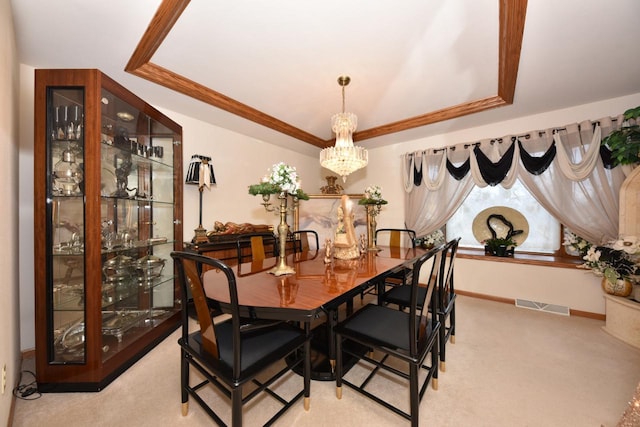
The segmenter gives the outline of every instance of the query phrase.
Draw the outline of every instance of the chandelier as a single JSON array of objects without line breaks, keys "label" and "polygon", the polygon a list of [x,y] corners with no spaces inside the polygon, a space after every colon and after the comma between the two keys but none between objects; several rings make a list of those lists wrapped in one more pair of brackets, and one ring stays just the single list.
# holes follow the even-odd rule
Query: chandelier
[{"label": "chandelier", "polygon": [[357,115],[345,112],[345,88],[350,82],[350,77],[346,76],[339,76],[338,82],[342,88],[342,112],[333,115],[331,120],[332,128],[336,135],[335,147],[324,148],[320,154],[320,165],[342,176],[343,182],[346,182],[347,176],[353,172],[366,166],[368,162],[368,155],[367,150],[362,147],[353,146],[353,133],[357,127]]}]

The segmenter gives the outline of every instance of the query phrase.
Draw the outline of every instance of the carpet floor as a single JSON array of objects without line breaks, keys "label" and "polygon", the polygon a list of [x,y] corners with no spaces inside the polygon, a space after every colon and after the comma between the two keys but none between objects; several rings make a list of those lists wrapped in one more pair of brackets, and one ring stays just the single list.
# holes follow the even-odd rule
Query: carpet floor
[{"label": "carpet floor", "polygon": [[[499,427],[504,426],[615,427],[627,407],[640,380],[640,351],[603,332],[603,321],[577,317],[569,317],[519,308],[507,304],[459,296],[457,302],[457,321],[456,342],[447,346],[446,372],[440,372],[438,390],[428,389],[420,405],[420,425],[440,427],[452,426]],[[51,427],[100,426],[208,426],[214,423],[192,399],[187,417],[181,415],[178,330],[160,344],[99,393],[53,393],[29,396],[30,400],[17,399],[13,419],[13,427],[29,427],[44,424]],[[343,387],[343,399],[336,399],[334,382],[311,381],[311,409],[306,413],[301,400],[277,422],[276,426],[383,426],[408,425],[407,421],[347,387]],[[244,411],[244,426],[262,425],[274,407],[271,397],[266,396],[248,404]],[[391,379],[375,386],[386,399],[408,405],[407,391]],[[231,418],[227,403],[212,391],[211,399],[229,423]],[[291,374],[281,381],[282,390],[301,384],[301,377]],[[354,378],[363,374],[364,366],[358,364],[347,374]],[[33,370],[33,360],[25,360],[24,369]]]}]

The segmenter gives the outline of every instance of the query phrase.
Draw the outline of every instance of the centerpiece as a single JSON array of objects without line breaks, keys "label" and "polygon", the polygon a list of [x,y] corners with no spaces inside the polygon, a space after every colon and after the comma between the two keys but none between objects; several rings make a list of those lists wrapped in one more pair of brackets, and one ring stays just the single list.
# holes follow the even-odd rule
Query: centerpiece
[{"label": "centerpiece", "polygon": [[578,267],[589,269],[598,276],[602,276],[602,286],[604,291],[609,294],[620,296],[629,296],[633,289],[633,282],[637,281],[640,270],[638,263],[638,257],[640,254],[640,241],[635,237],[626,237],[609,243],[608,245],[600,246],[591,246],[583,258],[586,262]]},{"label": "centerpiece", "polygon": [[[286,221],[287,217],[287,212],[296,208],[299,200],[309,200],[308,196],[300,187],[300,181],[295,168],[282,162],[272,165],[267,175],[264,176],[259,184],[249,186],[249,194],[254,195],[262,195],[263,200],[262,204],[267,212],[274,212],[278,211],[280,215],[280,222],[278,226],[279,247],[278,264],[269,272],[277,276],[288,274],[292,274],[296,271],[286,264],[286,242],[289,228]],[[270,197],[275,193],[280,201],[279,209],[270,205]],[[288,197],[292,197],[293,207],[288,209]]]},{"label": "centerpiece", "polygon": [[415,242],[416,245],[425,249],[430,249],[444,242],[445,236],[441,229],[438,229],[427,235],[417,238]]},{"label": "centerpiece", "polygon": [[382,193],[381,195],[382,187],[375,185],[373,185],[366,188],[364,192],[364,196],[358,202],[359,205],[364,205],[367,213],[367,234],[368,238],[367,245],[367,250],[374,251],[378,250],[375,243],[376,221],[376,216],[381,212],[381,206],[387,204],[388,202],[382,198]]}]

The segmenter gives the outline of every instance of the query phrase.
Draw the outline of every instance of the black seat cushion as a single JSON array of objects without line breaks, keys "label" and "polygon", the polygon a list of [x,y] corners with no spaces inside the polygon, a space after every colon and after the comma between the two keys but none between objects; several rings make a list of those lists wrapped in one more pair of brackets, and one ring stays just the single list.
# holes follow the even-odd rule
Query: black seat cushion
[{"label": "black seat cushion", "polygon": [[[409,352],[410,346],[409,313],[382,306],[372,304],[368,304],[345,321],[336,327],[336,332],[358,339],[364,340],[378,346]],[[414,321],[419,322],[419,317],[416,317]],[[430,335],[430,324],[427,331]]]},{"label": "black seat cushion", "polygon": [[[278,360],[300,345],[305,339],[305,332],[286,323],[280,323],[270,328],[257,332],[242,334],[241,343],[241,364],[242,378],[250,372],[263,369],[265,364]],[[215,329],[219,347],[221,365],[203,353],[201,335],[199,331],[189,335],[190,343],[198,343],[194,347],[198,349],[201,356],[206,358],[220,369],[229,373],[232,371],[233,361],[232,336],[232,322],[229,320],[215,325]]]},{"label": "black seat cushion", "polygon": [[[406,307],[410,304],[411,286],[407,285],[402,286],[398,286],[393,288],[384,294],[382,300],[386,303],[391,303]],[[417,302],[418,300],[418,307],[422,307],[426,294],[427,288],[420,286],[418,289]]]}]

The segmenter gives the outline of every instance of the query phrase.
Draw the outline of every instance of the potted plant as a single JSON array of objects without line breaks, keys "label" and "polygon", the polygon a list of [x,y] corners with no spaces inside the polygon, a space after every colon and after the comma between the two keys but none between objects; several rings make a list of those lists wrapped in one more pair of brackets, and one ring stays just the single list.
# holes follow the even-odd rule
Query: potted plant
[{"label": "potted plant", "polygon": [[603,277],[602,282],[603,290],[607,293],[619,296],[629,296],[633,289],[633,283],[640,271],[638,264],[638,256],[640,253],[640,247],[638,239],[634,237],[629,237],[612,242],[606,246],[594,246],[589,249],[584,257],[585,263],[579,267],[584,268],[591,269],[594,274]]},{"label": "potted plant", "polygon": [[[621,165],[634,164],[640,162],[640,124],[637,123],[640,116],[640,106],[624,111],[624,122],[621,128],[612,132],[604,138],[602,140],[601,144],[606,146],[612,151],[612,156],[613,166]],[[628,121],[632,119],[636,120],[636,124],[629,124]]]},{"label": "potted plant", "polygon": [[490,238],[483,241],[485,248],[485,253],[496,256],[506,257],[513,256],[514,252],[514,248],[517,244],[511,236],[502,238],[498,237]]}]

